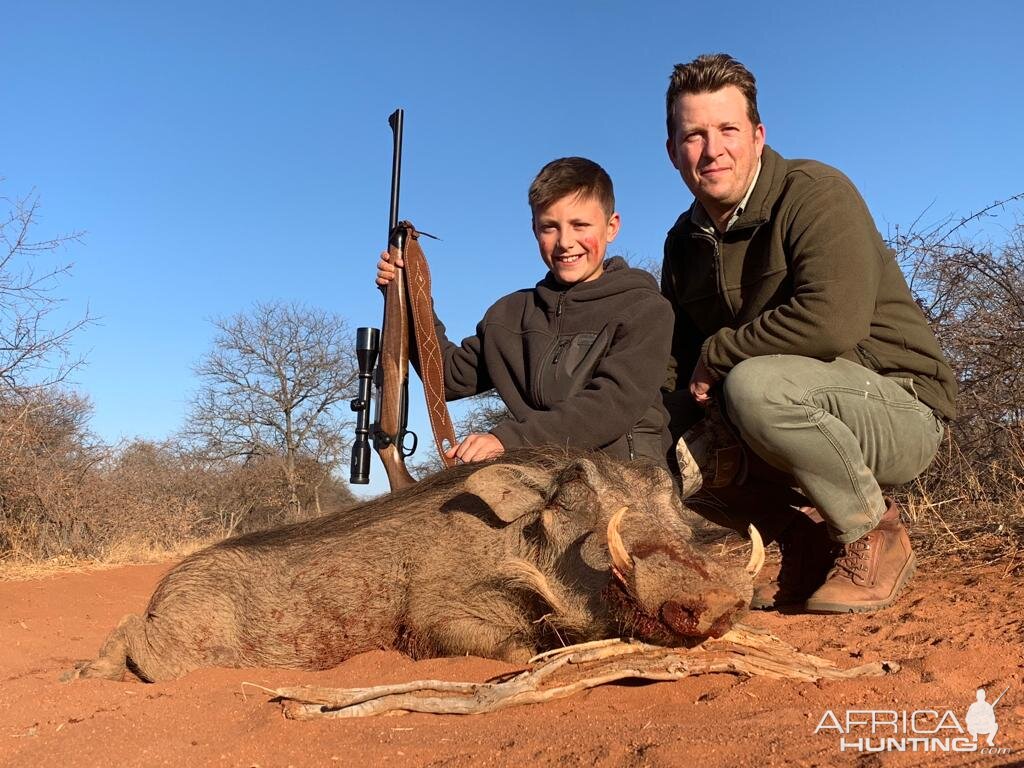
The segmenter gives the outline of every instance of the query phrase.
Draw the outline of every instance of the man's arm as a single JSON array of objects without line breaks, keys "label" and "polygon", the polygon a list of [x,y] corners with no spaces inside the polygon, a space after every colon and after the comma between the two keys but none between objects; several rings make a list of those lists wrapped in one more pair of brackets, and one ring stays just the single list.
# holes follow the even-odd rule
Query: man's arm
[{"label": "man's arm", "polygon": [[850,182],[842,176],[834,175],[809,181],[801,193],[803,199],[791,213],[785,234],[788,249],[793,290],[789,300],[735,329],[722,328],[703,343],[700,359],[716,379],[723,378],[740,361],[756,356],[775,354],[796,354],[830,361],[853,347],[868,336],[883,265],[884,247],[865,204]]},{"label": "man's arm", "polygon": [[702,343],[705,337],[678,304],[673,271],[670,264],[671,238],[665,244],[660,285],[661,294],[667,299],[674,312],[671,348],[665,379],[660,387],[667,394],[686,389],[691,373],[699,358]]},{"label": "man's arm", "polygon": [[551,443],[589,449],[609,444],[630,430],[656,399],[669,355],[672,323],[671,306],[652,289],[630,309],[630,315],[617,326],[608,349],[583,389],[545,411],[537,411],[521,422],[509,420],[490,430],[506,448]]}]

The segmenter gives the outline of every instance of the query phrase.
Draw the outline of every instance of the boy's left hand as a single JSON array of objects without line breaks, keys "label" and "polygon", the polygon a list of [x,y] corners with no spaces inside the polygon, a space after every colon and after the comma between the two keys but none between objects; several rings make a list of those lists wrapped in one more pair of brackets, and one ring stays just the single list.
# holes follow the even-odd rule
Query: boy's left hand
[{"label": "boy's left hand", "polygon": [[445,452],[446,457],[462,463],[479,462],[501,455],[505,450],[499,439],[490,433],[472,433],[459,443]]}]

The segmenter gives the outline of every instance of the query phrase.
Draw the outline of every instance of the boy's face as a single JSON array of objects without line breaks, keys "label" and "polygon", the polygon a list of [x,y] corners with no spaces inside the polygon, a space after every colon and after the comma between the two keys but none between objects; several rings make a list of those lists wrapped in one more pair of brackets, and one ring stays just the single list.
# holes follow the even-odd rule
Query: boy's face
[{"label": "boy's face", "polygon": [[606,214],[601,204],[595,199],[573,193],[557,200],[545,209],[536,211],[533,217],[534,231],[542,259],[558,282],[566,286],[595,280],[602,274],[607,245],[615,239],[620,227],[619,213]]}]

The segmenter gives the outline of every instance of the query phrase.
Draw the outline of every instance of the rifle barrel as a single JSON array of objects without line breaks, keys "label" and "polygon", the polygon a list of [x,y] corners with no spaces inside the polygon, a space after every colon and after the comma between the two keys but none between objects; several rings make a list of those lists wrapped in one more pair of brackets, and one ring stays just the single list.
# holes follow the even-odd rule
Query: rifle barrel
[{"label": "rifle barrel", "polygon": [[403,108],[397,108],[389,117],[389,123],[393,132],[394,144],[392,170],[391,193],[388,240],[389,243],[398,223],[401,169],[404,122],[404,112]]}]

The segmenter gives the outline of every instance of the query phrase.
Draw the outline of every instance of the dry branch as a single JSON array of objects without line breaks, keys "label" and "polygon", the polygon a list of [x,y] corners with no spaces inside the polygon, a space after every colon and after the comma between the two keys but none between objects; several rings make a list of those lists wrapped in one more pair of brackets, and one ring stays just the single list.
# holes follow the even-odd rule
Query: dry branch
[{"label": "dry branch", "polygon": [[626,679],[669,681],[713,671],[810,681],[884,675],[900,669],[894,662],[875,662],[843,670],[830,661],[800,652],[768,633],[747,627],[737,627],[721,638],[708,641],[694,648],[665,648],[632,641],[602,641],[573,646],[537,656],[529,669],[505,679],[481,683],[466,683],[426,680],[365,688],[342,689],[307,686],[266,689],[281,700],[285,716],[292,719],[360,717],[390,713],[423,712],[438,714],[480,714],[510,707],[564,698],[594,687]]}]

